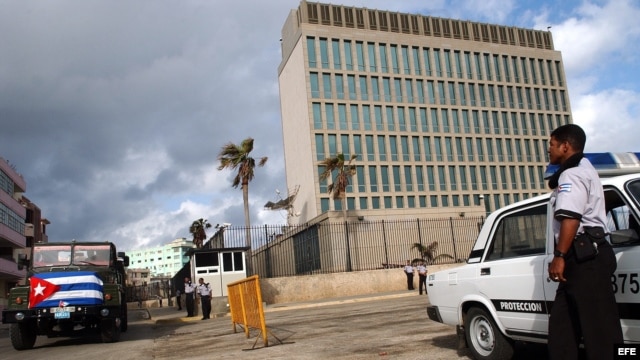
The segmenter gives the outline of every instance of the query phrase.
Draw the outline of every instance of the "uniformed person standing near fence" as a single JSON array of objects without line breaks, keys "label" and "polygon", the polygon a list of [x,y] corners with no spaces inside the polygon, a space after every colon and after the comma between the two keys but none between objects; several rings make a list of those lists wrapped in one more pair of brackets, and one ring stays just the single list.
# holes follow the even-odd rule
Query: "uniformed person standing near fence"
[{"label": "uniformed person standing near fence", "polygon": [[408,290],[414,290],[413,277],[414,279],[414,268],[412,264],[411,264],[409,260],[407,260],[406,264],[404,267],[404,271],[406,275],[407,280],[407,284]]},{"label": "uniformed person standing near fence", "polygon": [[187,311],[187,316],[189,317],[193,317],[194,315],[194,298],[196,285],[192,283],[189,277],[186,277],[185,280],[184,288],[185,298],[185,303]]},{"label": "uniformed person standing near fence", "polygon": [[553,192],[550,199],[554,217],[553,226],[556,243],[553,260],[549,266],[549,279],[559,283],[549,320],[548,348],[551,360],[578,359],[578,348],[582,337],[587,359],[612,359],[614,354],[614,344],[622,344],[623,338],[616,302],[611,283],[611,277],[616,268],[616,259],[610,243],[603,237],[597,241],[597,254],[593,257],[578,261],[573,245],[577,236],[585,236],[584,233],[599,227],[601,233],[606,232],[606,215],[603,189],[597,173],[589,160],[583,157],[583,151],[586,140],[585,132],[577,125],[569,124],[558,127],[551,133],[549,145],[549,159],[551,164],[560,165],[559,169],[549,180],[549,185]]},{"label": "uniformed person standing near fence", "polygon": [[204,283],[203,278],[199,278],[199,284],[197,288],[197,291],[200,296],[201,301],[202,305],[202,312],[203,316],[201,320],[209,319],[211,311],[211,289],[208,283]]}]

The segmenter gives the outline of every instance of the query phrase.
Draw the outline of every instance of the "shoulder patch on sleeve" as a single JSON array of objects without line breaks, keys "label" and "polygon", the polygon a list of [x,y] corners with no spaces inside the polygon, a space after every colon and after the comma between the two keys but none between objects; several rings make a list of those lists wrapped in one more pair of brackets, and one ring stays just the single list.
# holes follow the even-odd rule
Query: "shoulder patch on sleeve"
[{"label": "shoulder patch on sleeve", "polygon": [[558,193],[569,192],[571,192],[572,186],[572,185],[573,184],[569,183],[558,184]]}]

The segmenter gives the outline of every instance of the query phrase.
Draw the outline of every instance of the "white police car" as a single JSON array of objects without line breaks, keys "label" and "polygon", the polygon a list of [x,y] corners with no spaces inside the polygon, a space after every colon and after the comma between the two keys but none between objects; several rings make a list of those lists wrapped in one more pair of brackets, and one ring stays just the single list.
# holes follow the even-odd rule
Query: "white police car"
[{"label": "white police car", "polygon": [[[427,309],[429,319],[458,327],[457,332],[477,359],[508,359],[513,355],[513,341],[546,342],[550,307],[554,300],[557,283],[548,279],[547,267],[553,258],[554,242],[547,194],[516,203],[498,210],[488,216],[465,265],[433,273],[428,276],[427,285],[430,304]],[[625,342],[640,344],[640,162],[638,154],[630,153],[617,154],[601,153],[586,155],[599,171],[604,189],[610,238],[618,260],[617,271],[611,280],[616,295]]]}]

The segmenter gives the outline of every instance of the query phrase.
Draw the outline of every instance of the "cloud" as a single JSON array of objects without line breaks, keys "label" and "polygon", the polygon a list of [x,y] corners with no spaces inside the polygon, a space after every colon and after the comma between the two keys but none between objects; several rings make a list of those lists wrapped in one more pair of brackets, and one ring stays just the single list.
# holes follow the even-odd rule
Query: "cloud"
[{"label": "cloud", "polygon": [[575,123],[583,127],[587,135],[587,152],[636,152],[640,151],[637,144],[638,124],[637,116],[640,112],[640,93],[622,90],[606,90],[601,92],[580,96],[573,112]]},{"label": "cloud", "polygon": [[[281,28],[290,10],[299,7],[299,0],[247,1],[173,1],[167,0],[128,2],[106,1],[81,2],[65,0],[53,2],[0,0],[0,155],[14,164],[27,180],[26,196],[37,204],[51,223],[47,228],[50,240],[113,241],[124,250],[167,243],[177,237],[189,237],[188,228],[194,219],[205,218],[212,223],[227,222],[244,225],[242,192],[231,187],[232,171],[217,171],[217,153],[226,142],[239,143],[249,135],[255,139],[254,157],[269,156],[267,166],[258,169],[249,190],[252,225],[286,223],[286,213],[263,210],[264,203],[278,199],[274,189],[286,190],[280,117],[277,69],[281,60],[280,47]],[[639,5],[629,0],[601,2],[559,3],[483,0],[417,1],[344,0],[345,5],[506,24],[544,29],[551,24],[556,47],[563,53],[575,121],[588,129],[589,145],[596,149],[637,150],[634,127],[639,118],[637,77]]]},{"label": "cloud", "polygon": [[612,0],[608,1],[583,1],[575,9],[561,9],[556,12],[547,9],[534,17],[534,28],[543,28],[551,24],[555,48],[562,52],[563,59],[571,103],[574,122],[584,127],[588,136],[587,151],[613,152],[638,151],[637,141],[634,136],[640,124],[640,109],[637,104],[640,94],[640,90],[636,80],[640,74],[637,68],[637,62],[640,55],[640,24],[637,20],[640,15],[640,8],[637,3],[629,0]]},{"label": "cloud", "polygon": [[[555,47],[563,52],[563,59],[565,67],[579,73],[594,71],[609,63],[613,59],[624,62],[637,61],[638,51],[637,43],[640,35],[640,24],[637,20],[640,16],[640,9],[637,3],[627,0],[607,1],[601,5],[586,1],[580,6],[574,10],[574,15],[552,26]],[[549,12],[536,19],[535,28],[542,29],[551,24],[548,18]]]}]

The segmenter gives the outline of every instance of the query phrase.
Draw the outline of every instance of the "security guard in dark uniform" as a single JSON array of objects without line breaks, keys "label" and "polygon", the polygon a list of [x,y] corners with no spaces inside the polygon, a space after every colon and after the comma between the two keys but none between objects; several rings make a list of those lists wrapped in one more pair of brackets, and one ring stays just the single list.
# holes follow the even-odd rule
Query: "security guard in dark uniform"
[{"label": "security guard in dark uniform", "polygon": [[184,288],[185,298],[185,303],[187,311],[187,316],[189,317],[193,317],[194,315],[194,298],[196,285],[192,283],[189,277],[186,277],[185,280]]},{"label": "security guard in dark uniform", "polygon": [[553,226],[556,242],[553,260],[549,266],[549,278],[559,284],[551,311],[549,325],[548,346],[550,359],[578,359],[578,348],[582,340],[588,359],[612,359],[614,354],[614,344],[622,344],[623,338],[616,302],[611,283],[611,277],[617,266],[615,255],[609,242],[603,237],[597,244],[597,255],[590,259],[579,262],[576,258],[573,242],[577,236],[583,236],[585,229],[600,227],[603,234],[606,229],[606,215],[604,193],[597,173],[588,159],[583,157],[583,150],[586,139],[584,131],[577,125],[570,124],[559,127],[552,132],[549,147],[550,164],[560,165],[559,169],[549,180],[549,185],[553,190],[550,201],[553,209]]},{"label": "security guard in dark uniform", "polygon": [[211,289],[208,283],[204,283],[203,278],[199,278],[199,284],[197,288],[197,291],[200,296],[201,301],[202,305],[202,310],[203,316],[201,320],[209,319],[211,311]]}]

